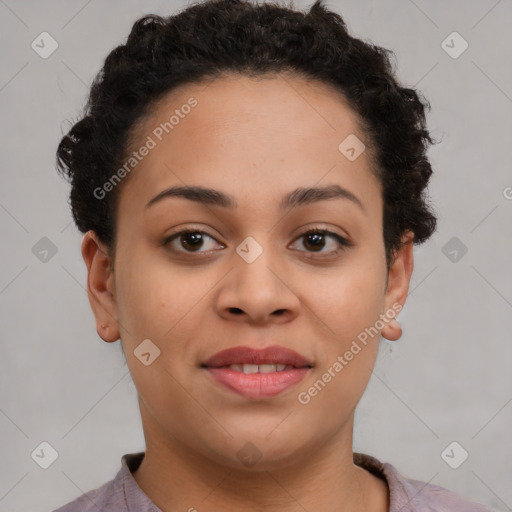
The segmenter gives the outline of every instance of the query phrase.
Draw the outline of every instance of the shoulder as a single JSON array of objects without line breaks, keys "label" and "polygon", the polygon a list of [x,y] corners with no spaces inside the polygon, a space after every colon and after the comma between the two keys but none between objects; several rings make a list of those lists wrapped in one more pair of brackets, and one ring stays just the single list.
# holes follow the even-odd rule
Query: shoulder
[{"label": "shoulder", "polygon": [[146,510],[149,500],[138,487],[135,481],[131,475],[131,471],[137,468],[144,455],[144,451],[132,454],[126,454],[121,457],[121,467],[114,478],[100,486],[83,494],[74,500],[53,511],[54,512],[129,512],[129,510],[137,510],[142,509]]},{"label": "shoulder", "polygon": [[99,487],[83,494],[79,497],[55,510],[52,512],[89,512],[101,510],[109,510],[108,506],[112,507],[112,501],[115,491],[114,480],[112,480]]},{"label": "shoulder", "polygon": [[53,511],[54,512],[93,512],[113,510],[124,510],[119,504],[123,504],[124,498],[122,494],[122,489],[116,483],[116,479],[113,479],[97,488],[86,492],[76,499],[68,503]]},{"label": "shoulder", "polygon": [[130,454],[124,454],[121,459],[121,466],[115,478],[94,489],[87,492],[76,499],[53,511],[55,512],[126,512],[138,510],[151,510],[157,512],[161,512],[142,491],[138,486],[132,474],[139,466],[144,457],[145,452],[139,452]]},{"label": "shoulder", "polygon": [[470,502],[454,492],[439,486],[418,480],[405,477],[391,464],[381,462],[375,458],[364,454],[354,453],[354,463],[384,479],[388,485],[390,496],[390,505],[389,512],[491,512],[490,508],[478,503]]},{"label": "shoulder", "polygon": [[426,512],[491,512],[491,509],[481,504],[469,501],[452,491],[436,485],[417,480],[403,477],[401,475],[397,478],[396,485],[401,487],[401,493],[405,496],[400,499],[404,503],[399,508],[409,502],[411,511]]}]

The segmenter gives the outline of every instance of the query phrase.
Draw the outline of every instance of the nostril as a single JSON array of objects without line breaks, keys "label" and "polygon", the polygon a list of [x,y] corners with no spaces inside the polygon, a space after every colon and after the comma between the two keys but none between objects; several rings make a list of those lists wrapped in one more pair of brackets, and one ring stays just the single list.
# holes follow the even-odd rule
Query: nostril
[{"label": "nostril", "polygon": [[242,310],[238,308],[230,308],[230,312],[237,314],[241,314],[242,312]]}]

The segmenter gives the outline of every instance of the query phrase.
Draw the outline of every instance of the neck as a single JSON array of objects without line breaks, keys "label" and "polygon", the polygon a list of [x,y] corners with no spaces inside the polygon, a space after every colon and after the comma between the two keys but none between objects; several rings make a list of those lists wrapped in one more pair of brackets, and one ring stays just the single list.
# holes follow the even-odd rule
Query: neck
[{"label": "neck", "polygon": [[152,421],[146,410],[141,408],[146,439],[146,453],[140,467],[132,474],[138,485],[163,512],[182,510],[193,512],[202,510],[247,512],[262,511],[294,512],[308,510],[318,510],[342,512],[387,512],[389,505],[387,483],[353,463],[352,440],[352,421],[349,428],[320,445],[309,446],[285,459],[266,461],[260,460],[252,466],[241,469],[239,461],[223,460],[220,454],[214,452],[207,456],[176,438],[169,439],[169,434],[161,431],[159,425]]}]

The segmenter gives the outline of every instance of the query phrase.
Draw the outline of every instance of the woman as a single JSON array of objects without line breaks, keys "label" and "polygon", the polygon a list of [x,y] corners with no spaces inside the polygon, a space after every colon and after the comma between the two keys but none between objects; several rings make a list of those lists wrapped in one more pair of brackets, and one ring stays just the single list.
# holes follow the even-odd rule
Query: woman
[{"label": "woman", "polygon": [[432,140],[425,126],[424,104],[414,90],[401,87],[392,71],[386,50],[349,36],[342,18],[316,1],[306,14],[272,4],[256,5],[238,0],[207,1],[194,5],[173,17],[146,16],[135,23],[126,43],[111,51],[92,87],[84,116],[62,140],[58,149],[59,168],[70,180],[73,217],[84,236],[81,251],[88,270],[88,292],[100,337],[107,342],[120,340],[138,395],[147,451],[123,455],[121,469],[113,480],[62,507],[58,511],[273,511],[320,510],[384,512],[442,510],[473,512],[488,510],[437,486],[403,477],[392,465],[352,451],[353,414],[370,378],[381,336],[393,342],[403,334],[396,317],[405,304],[413,266],[413,245],[426,241],[436,229],[436,218],[424,197],[432,169],[425,152]]}]

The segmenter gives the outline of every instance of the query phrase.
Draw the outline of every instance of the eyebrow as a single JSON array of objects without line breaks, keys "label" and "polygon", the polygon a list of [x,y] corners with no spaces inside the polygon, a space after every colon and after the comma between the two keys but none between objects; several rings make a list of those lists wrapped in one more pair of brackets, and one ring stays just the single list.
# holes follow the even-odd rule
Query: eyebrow
[{"label": "eyebrow", "polygon": [[[237,202],[234,197],[223,192],[210,188],[199,186],[173,186],[162,191],[154,197],[146,204],[145,209],[146,209],[166,198],[170,198],[174,197],[183,198],[203,204],[217,206],[230,209],[234,209],[238,207]],[[366,211],[360,199],[351,192],[344,188],[338,185],[330,185],[323,187],[305,187],[298,188],[285,195],[280,202],[280,209],[292,208],[326,200],[339,199],[346,199],[357,205],[361,210]]]}]

